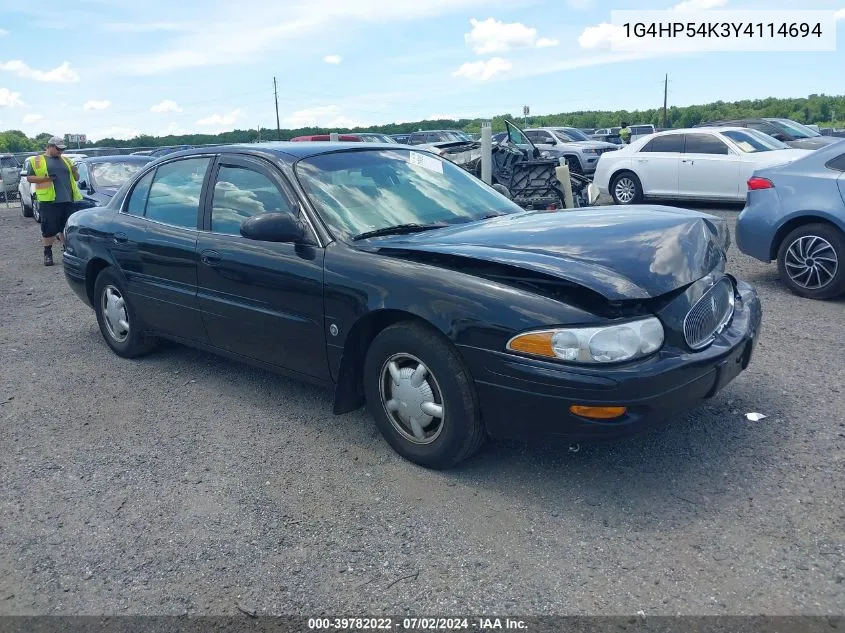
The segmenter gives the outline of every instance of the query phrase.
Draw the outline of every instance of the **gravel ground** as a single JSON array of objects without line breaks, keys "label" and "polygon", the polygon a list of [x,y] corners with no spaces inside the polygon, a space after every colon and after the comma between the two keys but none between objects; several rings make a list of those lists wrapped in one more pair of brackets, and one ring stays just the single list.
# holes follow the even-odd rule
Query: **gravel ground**
[{"label": "gravel ground", "polygon": [[[712,401],[663,429],[626,441],[571,450],[497,442],[459,469],[443,473],[426,471],[397,458],[363,412],[334,417],[330,393],[175,345],[135,362],[119,359],[102,342],[93,313],[71,294],[60,267],[43,267],[35,222],[0,204],[0,357],[0,486],[0,614],[237,614],[238,607],[273,614],[634,614],[842,614],[845,603],[845,485],[844,302],[812,302],[793,297],[777,282],[775,269],[730,251],[730,271],[758,286],[764,305],[764,331],[751,367]],[[746,412],[766,413],[764,421],[748,422]],[[713,211],[734,219],[736,208]]]}]

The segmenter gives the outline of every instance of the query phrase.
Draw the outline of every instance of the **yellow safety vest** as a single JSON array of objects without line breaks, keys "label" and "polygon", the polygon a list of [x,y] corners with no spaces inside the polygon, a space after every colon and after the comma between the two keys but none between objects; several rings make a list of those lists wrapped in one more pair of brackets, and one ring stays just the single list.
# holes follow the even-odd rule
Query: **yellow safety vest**
[{"label": "yellow safety vest", "polygon": [[[39,203],[51,202],[55,201],[56,197],[55,187],[53,182],[45,182],[43,183],[37,183],[35,193]],[[45,155],[39,155],[32,158],[33,171],[35,176],[42,177],[48,176],[47,163]],[[82,200],[82,195],[73,176],[71,163],[67,158],[61,157],[67,167],[69,173],[72,193],[72,200],[77,201]]]}]

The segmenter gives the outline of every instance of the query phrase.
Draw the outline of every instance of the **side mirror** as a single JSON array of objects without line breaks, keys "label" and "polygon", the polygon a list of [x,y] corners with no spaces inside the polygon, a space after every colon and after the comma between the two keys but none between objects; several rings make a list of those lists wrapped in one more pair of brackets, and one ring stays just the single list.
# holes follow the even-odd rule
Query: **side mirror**
[{"label": "side mirror", "polygon": [[293,243],[302,241],[305,236],[305,230],[297,218],[291,212],[282,212],[278,213],[267,213],[254,216],[241,223],[240,234],[245,238],[257,241],[284,243]]},{"label": "side mirror", "polygon": [[22,178],[26,178],[27,176],[27,171],[24,169],[23,168],[20,172],[19,176]]},{"label": "side mirror", "polygon": [[785,134],[778,132],[774,134],[773,133],[773,138],[782,142],[786,142],[789,140],[788,139]]},{"label": "side mirror", "polygon": [[79,189],[82,190],[88,191],[91,189],[90,188],[88,184],[85,180],[79,180],[77,184]]}]

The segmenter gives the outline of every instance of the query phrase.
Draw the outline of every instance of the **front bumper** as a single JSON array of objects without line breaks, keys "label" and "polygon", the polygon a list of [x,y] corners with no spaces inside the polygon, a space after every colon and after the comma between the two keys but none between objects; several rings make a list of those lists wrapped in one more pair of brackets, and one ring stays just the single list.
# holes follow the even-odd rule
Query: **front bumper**
[{"label": "front bumper", "polygon": [[[519,357],[508,353],[462,347],[461,351],[472,370],[483,418],[489,434],[494,438],[527,440],[545,438],[578,441],[606,439],[633,434],[674,418],[717,393],[747,367],[756,346],[761,320],[761,307],[756,292],[746,283],[738,282],[736,311],[729,327],[721,333],[713,344],[700,352],[673,352],[665,350],[648,359],[620,367],[580,368]],[[627,407],[627,413],[614,420],[591,420],[570,413],[570,405]]]}]

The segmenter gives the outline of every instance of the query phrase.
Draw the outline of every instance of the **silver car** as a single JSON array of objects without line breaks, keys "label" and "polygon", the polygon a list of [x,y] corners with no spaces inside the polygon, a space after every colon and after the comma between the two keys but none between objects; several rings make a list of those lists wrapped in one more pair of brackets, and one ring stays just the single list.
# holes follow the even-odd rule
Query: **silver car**
[{"label": "silver car", "polygon": [[571,171],[580,174],[594,174],[600,156],[605,152],[618,150],[619,146],[611,143],[589,139],[585,134],[576,128],[566,127],[545,127],[525,130],[525,134],[534,144],[538,149],[554,158],[565,158]]},{"label": "silver car", "polygon": [[0,154],[0,180],[2,180],[2,189],[0,189],[0,198],[8,199],[15,197],[18,187],[20,165],[16,158],[13,154]]}]

